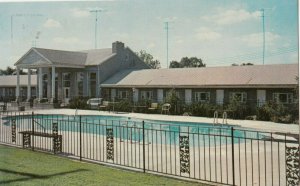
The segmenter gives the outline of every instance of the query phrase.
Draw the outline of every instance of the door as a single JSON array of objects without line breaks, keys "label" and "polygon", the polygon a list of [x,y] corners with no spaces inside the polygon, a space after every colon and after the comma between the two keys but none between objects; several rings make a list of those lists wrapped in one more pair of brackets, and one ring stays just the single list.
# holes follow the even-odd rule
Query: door
[{"label": "door", "polygon": [[257,90],[257,103],[259,107],[263,105],[264,105],[264,104],[266,100],[266,90]]},{"label": "door", "polygon": [[63,95],[64,101],[67,105],[69,103],[70,97],[70,88],[68,87],[64,87],[63,90]]},{"label": "door", "polygon": [[224,90],[216,90],[216,104],[221,105],[223,105],[224,99]]}]

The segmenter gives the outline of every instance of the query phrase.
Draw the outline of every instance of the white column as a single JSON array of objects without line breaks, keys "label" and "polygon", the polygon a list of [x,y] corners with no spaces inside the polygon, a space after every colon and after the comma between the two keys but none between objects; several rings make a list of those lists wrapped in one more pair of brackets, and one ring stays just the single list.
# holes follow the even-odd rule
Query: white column
[{"label": "white column", "polygon": [[265,104],[266,98],[266,90],[257,90],[257,104],[259,105],[256,105],[260,107],[263,106]]},{"label": "white column", "polygon": [[216,104],[219,105],[223,105],[224,101],[224,90],[216,90]]},{"label": "white column", "polygon": [[139,98],[139,89],[133,88],[133,100],[134,102],[138,102]]},{"label": "white column", "polygon": [[116,89],[111,89],[111,99],[114,100],[116,96]]},{"label": "white column", "polygon": [[162,103],[164,101],[163,94],[163,89],[158,89],[157,92],[157,99],[158,103]]},{"label": "white column", "polygon": [[27,101],[29,101],[31,97],[31,71],[32,70],[28,69],[28,78],[27,93]]},{"label": "white column", "polygon": [[17,75],[17,79],[16,94],[16,100],[18,100],[20,95],[20,75],[19,71],[20,71],[19,67],[16,68]]},{"label": "white column", "polygon": [[43,89],[43,85],[42,74],[42,70],[41,66],[38,70],[38,93],[39,99],[40,101],[43,97],[43,90],[42,92]]},{"label": "white column", "polygon": [[52,90],[51,95],[51,102],[53,102],[55,97],[55,66],[52,66],[52,77],[51,75],[52,79],[52,81],[51,81],[52,83],[51,92]]}]

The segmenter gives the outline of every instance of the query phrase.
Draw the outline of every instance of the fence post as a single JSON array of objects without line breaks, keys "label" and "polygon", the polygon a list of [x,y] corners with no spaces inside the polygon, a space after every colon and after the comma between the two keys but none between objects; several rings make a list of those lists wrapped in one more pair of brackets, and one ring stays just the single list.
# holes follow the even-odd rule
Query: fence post
[{"label": "fence post", "polygon": [[34,150],[34,112],[32,112],[32,137],[31,146],[33,152]]},{"label": "fence post", "polygon": [[143,139],[143,172],[145,173],[146,168],[145,167],[145,125],[144,127],[145,124],[143,119],[142,123],[142,127]]},{"label": "fence post", "polygon": [[82,133],[81,129],[82,131],[81,120],[81,114],[79,117],[80,121],[79,119],[79,142],[80,156],[80,161],[82,161]]},{"label": "fence post", "polygon": [[233,185],[235,185],[235,168],[234,153],[235,153],[234,150],[234,129],[235,128],[231,127],[231,138],[232,152],[232,173]]}]

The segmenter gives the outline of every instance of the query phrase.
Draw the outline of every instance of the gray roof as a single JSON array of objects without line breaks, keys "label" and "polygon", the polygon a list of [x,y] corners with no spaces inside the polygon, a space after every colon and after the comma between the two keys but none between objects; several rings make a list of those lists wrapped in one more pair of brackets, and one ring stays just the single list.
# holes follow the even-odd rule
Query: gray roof
[{"label": "gray roof", "polygon": [[107,48],[103,49],[99,49],[91,50],[81,51],[87,53],[87,58],[85,64],[86,65],[96,65],[100,64],[110,58],[116,55],[115,53],[112,53],[112,49],[110,48]]},{"label": "gray roof", "polygon": [[247,87],[291,87],[297,84],[296,76],[299,76],[298,71],[298,64],[282,64],[278,65],[265,65],[243,66],[214,67],[194,68],[163,69],[128,70],[121,71],[102,83],[102,87],[176,87]]},{"label": "gray roof", "polygon": [[66,51],[49,49],[37,48],[33,48],[44,57],[50,61],[54,64],[68,64],[81,65],[85,65],[85,62],[87,57],[87,53],[82,52],[78,52]]},{"label": "gray roof", "polygon": [[[9,75],[7,76],[0,76],[0,87],[16,87],[17,83],[17,76],[15,75]],[[28,75],[20,75],[20,86],[27,87],[28,81]],[[36,86],[37,84],[37,75],[31,75],[31,86]]]},{"label": "gray roof", "polygon": [[92,65],[98,65],[102,63],[108,59],[116,55],[115,53],[112,53],[112,49],[110,48],[101,49],[97,49],[81,51],[68,51],[58,50],[39,48],[33,48],[23,56],[16,64],[17,65],[30,51],[34,51],[35,52],[44,58],[44,59],[53,64],[60,65],[71,65],[81,67]]}]

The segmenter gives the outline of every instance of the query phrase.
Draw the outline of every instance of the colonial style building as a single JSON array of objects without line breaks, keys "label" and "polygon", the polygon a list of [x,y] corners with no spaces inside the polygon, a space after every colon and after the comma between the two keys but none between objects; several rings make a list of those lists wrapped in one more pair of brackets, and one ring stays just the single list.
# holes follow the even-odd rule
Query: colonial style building
[{"label": "colonial style building", "polygon": [[[69,99],[80,96],[89,97],[101,97],[107,100],[124,99],[128,99],[135,102],[142,100],[149,100],[160,103],[164,102],[168,91],[174,89],[181,101],[187,104],[194,102],[203,102],[217,104],[221,105],[228,102],[234,97],[238,97],[241,102],[250,102],[259,106],[270,100],[286,104],[293,103],[297,96],[295,90],[298,84],[298,64],[259,65],[247,66],[212,67],[198,68],[162,69],[151,69],[132,51],[121,42],[113,42],[112,48],[81,51],[66,51],[36,48],[32,48],[22,57],[15,64],[17,68],[16,87],[16,98],[23,96],[20,89],[24,89],[24,84],[21,83],[25,77],[18,74],[20,69],[28,69],[27,82],[27,99],[33,96],[31,87],[34,82],[37,86],[36,95],[38,99],[48,98],[50,104],[55,99],[68,103]],[[37,78],[33,78],[30,72],[33,68],[37,70]]]},{"label": "colonial style building", "polygon": [[[20,98],[20,80],[21,78],[19,74],[20,69],[28,69],[28,87],[31,87],[31,69],[37,69],[37,96],[39,100],[47,97],[51,103],[56,98],[68,104],[69,99],[73,97],[83,96],[94,97],[100,97],[100,86],[103,81],[119,71],[125,69],[145,69],[149,68],[145,63],[141,61],[137,55],[129,48],[124,46],[124,43],[120,42],[113,42],[112,48],[81,51],[67,51],[36,48],[32,48],[22,57],[15,63],[17,69],[16,92],[16,99]],[[32,96],[31,89],[28,89],[27,98],[28,100]]]}]

